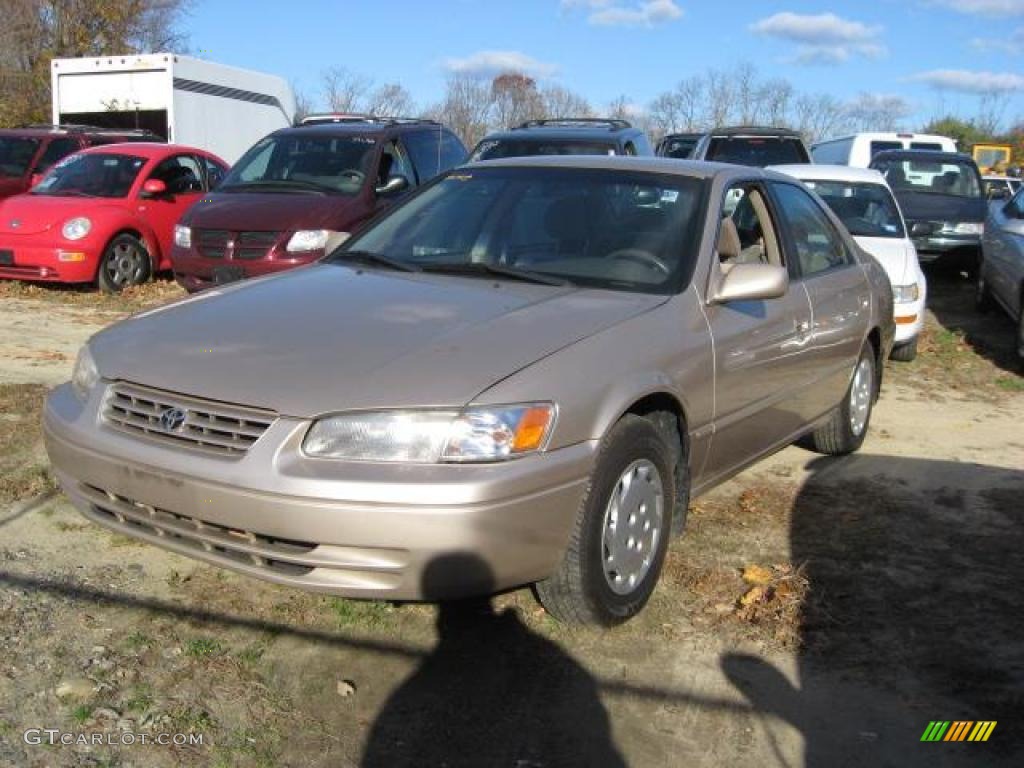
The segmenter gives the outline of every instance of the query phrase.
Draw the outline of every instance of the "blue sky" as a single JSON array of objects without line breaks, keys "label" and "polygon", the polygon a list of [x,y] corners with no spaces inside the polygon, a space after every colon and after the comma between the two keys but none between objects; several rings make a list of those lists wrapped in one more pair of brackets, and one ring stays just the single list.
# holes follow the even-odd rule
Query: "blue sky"
[{"label": "blue sky", "polygon": [[280,74],[315,96],[321,70],[338,65],[372,78],[376,83],[399,82],[423,105],[439,100],[448,72],[460,70],[485,74],[508,62],[547,82],[573,89],[600,108],[622,94],[641,106],[683,78],[713,68],[728,69],[743,61],[753,64],[761,77],[786,77],[798,91],[827,93],[844,100],[863,92],[903,97],[911,110],[910,126],[943,111],[969,116],[977,112],[980,92],[995,91],[1005,101],[1004,122],[1024,120],[1024,0],[893,0],[816,2],[797,0],[779,3],[750,0],[459,0],[298,0],[288,3],[257,4],[241,0],[199,0],[185,23],[194,55],[228,64]]}]

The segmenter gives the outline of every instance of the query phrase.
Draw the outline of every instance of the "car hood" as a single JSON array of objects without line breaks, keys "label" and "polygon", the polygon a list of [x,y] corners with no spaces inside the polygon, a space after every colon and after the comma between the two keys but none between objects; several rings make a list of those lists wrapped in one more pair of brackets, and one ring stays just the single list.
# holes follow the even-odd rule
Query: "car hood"
[{"label": "car hood", "polygon": [[971,198],[934,193],[899,190],[894,192],[906,220],[917,221],[923,220],[930,221],[981,222],[985,219],[986,208],[985,199],[981,197]]},{"label": "car hood", "polygon": [[27,183],[23,177],[13,177],[0,175],[0,199],[6,198],[24,192],[27,187]]},{"label": "car hood", "polygon": [[349,225],[358,207],[358,198],[338,195],[314,195],[290,193],[264,193],[223,192],[207,195],[202,202],[192,206],[181,222],[193,228],[212,229],[267,231],[291,231],[299,229],[326,229],[340,231]]},{"label": "car hood", "polygon": [[214,400],[272,409],[283,414],[307,419],[338,410],[428,406],[462,406],[496,382],[563,347],[662,304],[668,297],[436,275],[393,273],[323,263],[282,275],[209,292],[129,319],[97,334],[89,343],[102,376]]},{"label": "car hood", "polygon": [[886,238],[855,236],[854,238],[858,245],[873,256],[884,268],[893,285],[903,285],[908,283],[911,277],[910,268],[911,257],[915,254],[913,244],[903,238]]},{"label": "car hood", "polygon": [[5,199],[0,208],[0,233],[25,235],[38,234],[62,226],[65,221],[78,216],[89,216],[97,210],[110,204],[110,200],[69,196],[65,197],[24,194]]}]

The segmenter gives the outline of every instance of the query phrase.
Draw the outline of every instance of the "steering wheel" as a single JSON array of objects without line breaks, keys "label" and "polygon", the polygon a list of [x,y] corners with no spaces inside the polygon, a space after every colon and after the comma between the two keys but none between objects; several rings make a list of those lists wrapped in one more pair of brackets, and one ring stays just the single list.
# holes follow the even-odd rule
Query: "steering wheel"
[{"label": "steering wheel", "polygon": [[671,270],[663,260],[647,251],[635,248],[625,248],[609,254],[609,259],[629,261],[649,267],[666,275],[670,274]]}]

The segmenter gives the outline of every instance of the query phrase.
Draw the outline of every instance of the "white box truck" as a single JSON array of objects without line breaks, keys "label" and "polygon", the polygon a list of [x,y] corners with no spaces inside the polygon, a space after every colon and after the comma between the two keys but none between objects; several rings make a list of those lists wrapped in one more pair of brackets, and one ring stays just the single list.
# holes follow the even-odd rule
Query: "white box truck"
[{"label": "white box truck", "polygon": [[256,141],[272,131],[292,124],[295,108],[294,94],[286,81],[276,76],[227,66],[171,53],[103,57],[53,59],[51,66],[53,124],[77,124],[102,127],[147,129],[174,143],[195,146],[213,152],[232,164]]}]

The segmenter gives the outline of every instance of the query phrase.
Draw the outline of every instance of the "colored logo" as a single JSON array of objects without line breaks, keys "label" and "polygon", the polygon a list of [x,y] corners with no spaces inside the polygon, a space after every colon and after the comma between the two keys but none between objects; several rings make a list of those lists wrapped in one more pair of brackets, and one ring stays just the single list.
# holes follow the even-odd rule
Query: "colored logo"
[{"label": "colored logo", "polygon": [[182,427],[186,421],[187,413],[183,409],[177,408],[168,408],[161,413],[159,419],[160,425],[165,431],[170,432],[176,431]]},{"label": "colored logo", "polygon": [[926,742],[946,741],[951,742],[961,742],[966,741],[977,742],[988,741],[998,721],[930,721],[919,741]]}]

